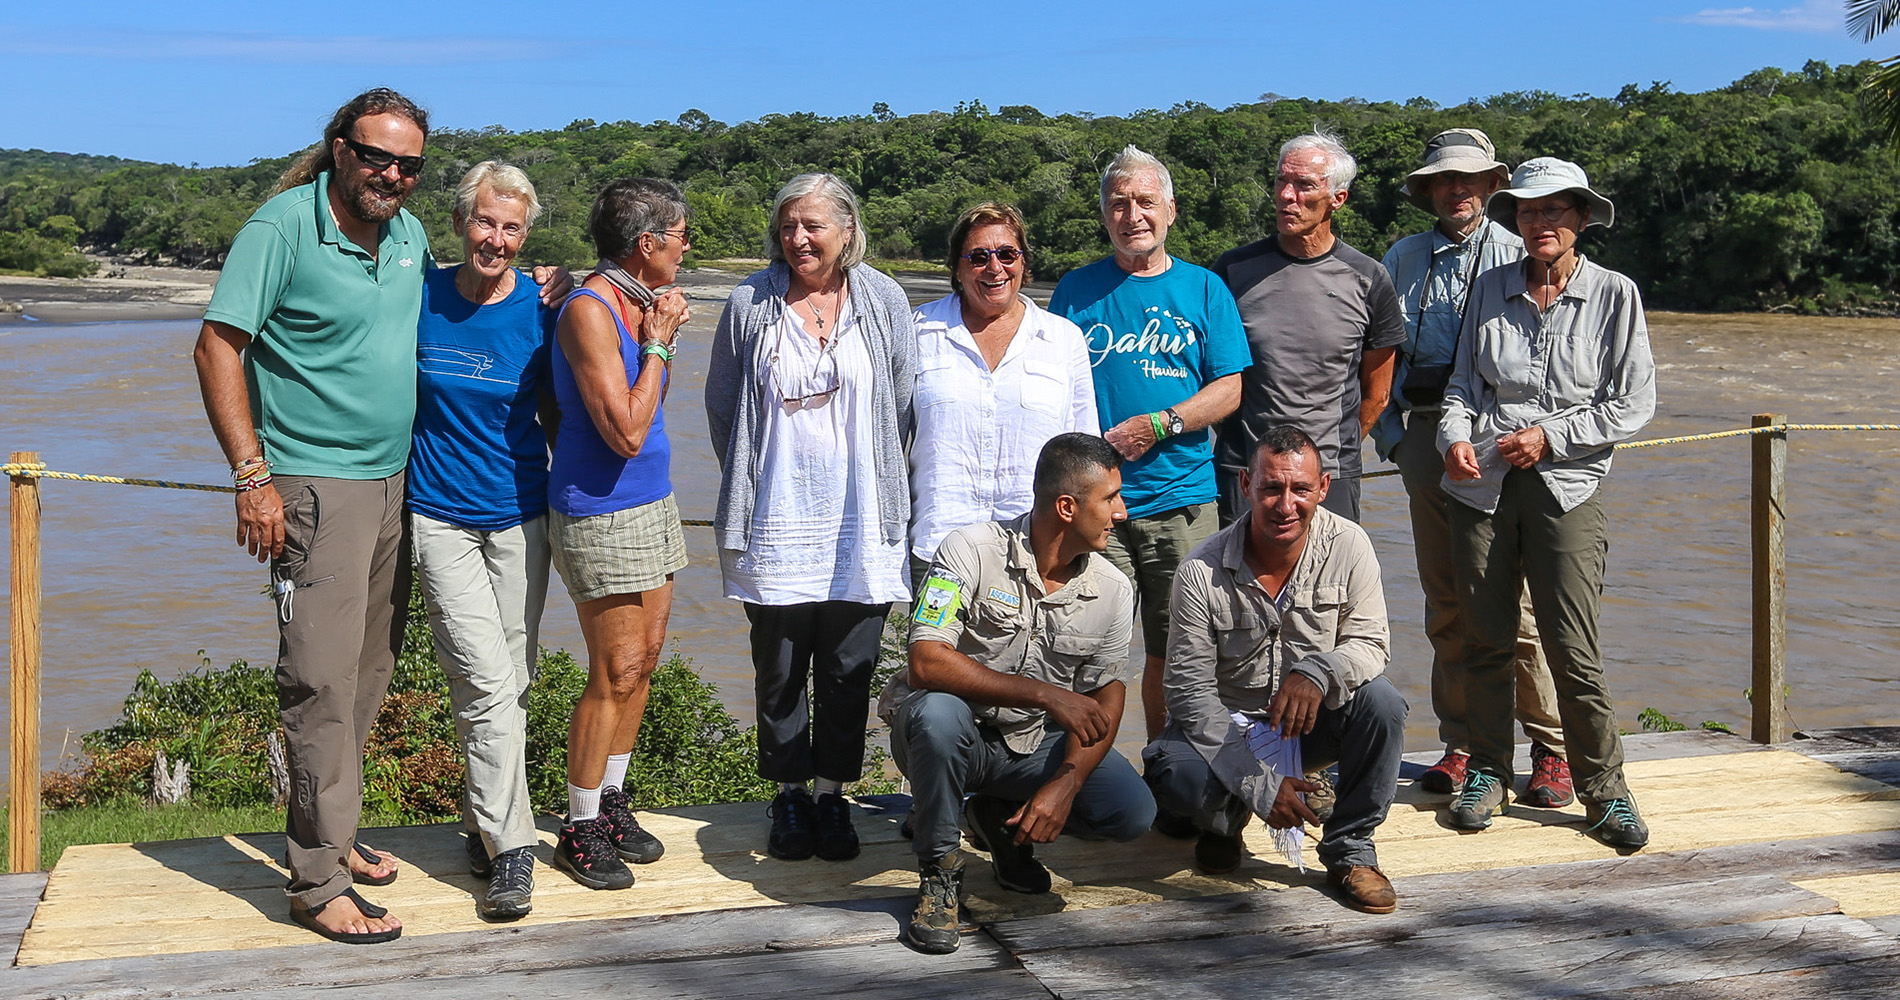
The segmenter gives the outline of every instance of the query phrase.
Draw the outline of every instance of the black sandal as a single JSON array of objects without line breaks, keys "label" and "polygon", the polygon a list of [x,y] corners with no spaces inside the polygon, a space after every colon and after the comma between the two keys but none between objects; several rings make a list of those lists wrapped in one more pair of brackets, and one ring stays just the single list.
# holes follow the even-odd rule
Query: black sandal
[{"label": "black sandal", "polygon": [[[351,871],[352,879],[355,884],[376,887],[386,886],[394,882],[399,874],[399,869],[393,869],[385,876],[377,876]],[[370,849],[357,842],[352,846],[357,855],[373,866],[384,864],[384,859]]]},{"label": "black sandal", "polygon": [[[374,944],[397,940],[401,935],[402,928],[398,927],[383,931],[356,933],[332,930],[319,923],[316,918],[334,899],[314,907],[306,908],[293,905],[290,914],[293,921],[329,940],[347,944]],[[388,910],[364,900],[353,888],[346,888],[337,898],[348,897],[365,917],[372,919],[380,919],[388,914]]]}]

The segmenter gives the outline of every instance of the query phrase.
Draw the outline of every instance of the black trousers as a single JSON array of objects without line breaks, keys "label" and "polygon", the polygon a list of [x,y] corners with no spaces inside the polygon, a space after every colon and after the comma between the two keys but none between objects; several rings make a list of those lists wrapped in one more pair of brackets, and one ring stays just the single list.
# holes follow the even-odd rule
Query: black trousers
[{"label": "black trousers", "polygon": [[841,600],[781,606],[746,604],[754,666],[760,776],[773,782],[796,783],[819,777],[850,782],[862,776],[872,677],[890,604],[860,604]]}]

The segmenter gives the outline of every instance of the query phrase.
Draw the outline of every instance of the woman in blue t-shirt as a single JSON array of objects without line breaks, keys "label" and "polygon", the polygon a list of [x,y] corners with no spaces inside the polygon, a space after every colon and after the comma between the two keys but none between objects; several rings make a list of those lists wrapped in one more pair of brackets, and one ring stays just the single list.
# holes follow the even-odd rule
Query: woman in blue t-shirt
[{"label": "woman in blue t-shirt", "polygon": [[670,483],[670,451],[662,408],[677,331],[689,317],[685,296],[669,287],[690,244],[685,197],[677,186],[665,180],[630,178],[614,182],[600,193],[590,215],[590,231],[601,262],[563,307],[550,371],[560,415],[549,484],[553,561],[575,603],[588,654],[589,679],[572,716],[567,753],[569,815],[557,841],[554,862],[590,889],[627,888],[635,881],[625,862],[646,863],[659,859],[664,847],[636,822],[623,786],[647,699],[648,681],[663,648],[672,594],[672,575],[686,565],[684,542]]},{"label": "woman in blue t-shirt", "polygon": [[520,169],[488,160],[471,169],[458,186],[452,223],[463,241],[465,263],[427,274],[418,330],[418,397],[408,478],[411,531],[439,659],[449,680],[457,726],[468,763],[463,815],[471,873],[490,879],[478,911],[487,919],[513,919],[529,912],[536,831],[526,777],[526,707],[548,577],[547,438],[537,413],[548,389],[549,353],[556,313],[542,304],[536,284],[512,265],[540,208],[534,189]]}]

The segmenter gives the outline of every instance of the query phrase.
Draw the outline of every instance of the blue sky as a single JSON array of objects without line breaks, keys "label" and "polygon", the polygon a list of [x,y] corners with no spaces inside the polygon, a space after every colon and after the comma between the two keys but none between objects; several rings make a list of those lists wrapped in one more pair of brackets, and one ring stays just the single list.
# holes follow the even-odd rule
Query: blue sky
[{"label": "blue sky", "polygon": [[1772,0],[1758,9],[1727,0],[1603,0],[1580,3],[1363,2],[1317,3],[1094,0],[1088,3],[719,2],[543,6],[466,2],[434,12],[416,4],[335,4],[267,10],[250,3],[142,4],[57,0],[9,3],[0,13],[0,145],[213,165],[284,154],[313,142],[333,108],[366,86],[393,85],[430,108],[439,127],[551,128],[579,119],[652,121],[695,107],[729,123],[787,111],[859,115],[881,100],[899,114],[950,108],[965,100],[1109,115],[1192,100],[1223,108],[1271,91],[1288,96],[1400,100],[1420,95],[1448,105],[1513,89],[1612,95],[1625,83],[1670,82],[1681,91],[1716,88],[1764,65],[1795,69],[1811,58],[1838,64],[1900,53],[1900,31],[1868,46],[1845,34],[1839,0]]}]

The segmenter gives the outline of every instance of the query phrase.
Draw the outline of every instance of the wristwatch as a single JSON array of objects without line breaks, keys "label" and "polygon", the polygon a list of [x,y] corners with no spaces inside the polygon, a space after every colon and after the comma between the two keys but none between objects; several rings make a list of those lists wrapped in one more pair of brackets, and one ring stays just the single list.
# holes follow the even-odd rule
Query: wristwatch
[{"label": "wristwatch", "polygon": [[1162,411],[1170,438],[1184,432],[1184,422],[1180,415],[1170,406]]}]

